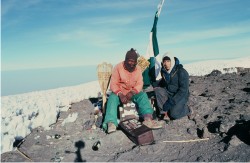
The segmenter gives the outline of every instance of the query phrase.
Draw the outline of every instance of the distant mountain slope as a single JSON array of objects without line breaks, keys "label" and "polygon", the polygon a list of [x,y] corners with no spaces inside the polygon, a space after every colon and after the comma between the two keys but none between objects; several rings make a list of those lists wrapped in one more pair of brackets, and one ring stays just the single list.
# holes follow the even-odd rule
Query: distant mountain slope
[{"label": "distant mountain slope", "polygon": [[184,68],[188,71],[190,75],[195,76],[202,76],[210,73],[214,70],[218,70],[222,72],[222,73],[231,72],[237,72],[236,67],[239,67],[250,68],[250,57],[246,57],[244,58],[233,59],[227,60],[214,60],[204,61],[187,64],[184,65]]}]

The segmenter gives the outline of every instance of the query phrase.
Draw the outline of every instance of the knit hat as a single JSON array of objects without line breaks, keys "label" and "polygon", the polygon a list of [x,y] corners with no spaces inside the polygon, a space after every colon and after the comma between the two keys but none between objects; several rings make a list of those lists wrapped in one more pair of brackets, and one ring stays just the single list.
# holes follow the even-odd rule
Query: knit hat
[{"label": "knit hat", "polygon": [[125,60],[131,59],[137,61],[138,55],[136,52],[136,49],[135,51],[132,47],[129,51],[127,51],[125,58]]},{"label": "knit hat", "polygon": [[163,57],[162,62],[164,62],[166,60],[171,60],[168,56],[164,56],[166,57]]}]

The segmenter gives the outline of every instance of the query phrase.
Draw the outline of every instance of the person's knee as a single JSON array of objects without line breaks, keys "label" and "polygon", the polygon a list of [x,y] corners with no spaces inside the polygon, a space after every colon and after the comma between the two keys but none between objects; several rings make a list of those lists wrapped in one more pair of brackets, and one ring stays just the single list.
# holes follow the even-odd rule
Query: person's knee
[{"label": "person's knee", "polygon": [[119,98],[116,94],[112,93],[111,93],[110,97],[109,95],[108,101],[114,101],[115,99],[115,101],[119,100]]},{"label": "person's knee", "polygon": [[180,114],[176,113],[178,112],[170,111],[169,114],[170,117],[174,119],[179,119],[180,118]]},{"label": "person's knee", "polygon": [[165,89],[160,87],[156,87],[155,89],[154,87],[154,91],[156,95],[158,95],[165,94],[166,90]]},{"label": "person's knee", "polygon": [[148,99],[147,94],[144,92],[139,92],[139,93],[133,96],[133,102],[138,103],[144,101],[146,99]]},{"label": "person's knee", "polygon": [[144,92],[140,92],[137,96],[135,101],[134,101],[137,105],[139,108],[138,110],[140,115],[147,114],[152,114],[153,112],[153,108],[151,106],[150,102],[146,93]]},{"label": "person's knee", "polygon": [[169,111],[169,116],[174,119],[178,119],[184,116],[181,115],[183,114],[181,110],[179,108],[175,107],[173,108]]},{"label": "person's knee", "polygon": [[175,119],[179,119],[187,115],[186,112],[186,108],[184,107],[180,107],[182,108],[174,108],[170,110],[169,115],[171,118]]},{"label": "person's knee", "polygon": [[155,87],[154,90],[155,92],[159,92],[160,89],[161,91],[161,87]]},{"label": "person's knee", "polygon": [[141,97],[142,95],[143,99],[148,99],[148,97],[146,93],[145,92],[141,92]]},{"label": "person's knee", "polygon": [[138,96],[145,97],[147,97],[147,94],[146,93],[141,91],[141,92],[138,93]]}]

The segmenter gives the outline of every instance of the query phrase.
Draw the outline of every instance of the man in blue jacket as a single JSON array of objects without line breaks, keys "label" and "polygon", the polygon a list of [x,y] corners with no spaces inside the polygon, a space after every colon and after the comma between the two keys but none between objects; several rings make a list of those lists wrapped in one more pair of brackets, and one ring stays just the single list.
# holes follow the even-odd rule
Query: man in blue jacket
[{"label": "man in blue jacket", "polygon": [[155,87],[154,90],[155,92],[157,105],[160,111],[160,113],[164,115],[164,120],[169,120],[169,116],[172,119],[178,119],[191,114],[191,110],[189,108],[187,104],[189,96],[189,75],[188,73],[179,62],[178,58],[174,57],[171,56],[167,53],[163,55],[162,62],[161,75],[162,77],[159,82],[159,87]]}]

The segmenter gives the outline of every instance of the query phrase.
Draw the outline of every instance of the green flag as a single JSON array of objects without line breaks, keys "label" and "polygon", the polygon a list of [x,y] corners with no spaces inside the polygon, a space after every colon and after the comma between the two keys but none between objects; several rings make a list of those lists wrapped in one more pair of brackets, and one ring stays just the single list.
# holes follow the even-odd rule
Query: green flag
[{"label": "green flag", "polygon": [[159,54],[159,50],[157,38],[157,25],[158,19],[161,11],[162,5],[163,7],[164,0],[161,0],[161,1],[158,6],[158,8],[155,15],[154,20],[153,26],[151,31],[150,34],[149,44],[148,45],[146,55],[145,57],[150,63],[149,67],[143,72],[143,80],[144,84],[143,88],[145,89],[146,88],[154,82],[156,81],[156,78],[159,78],[161,66],[161,59]]}]

